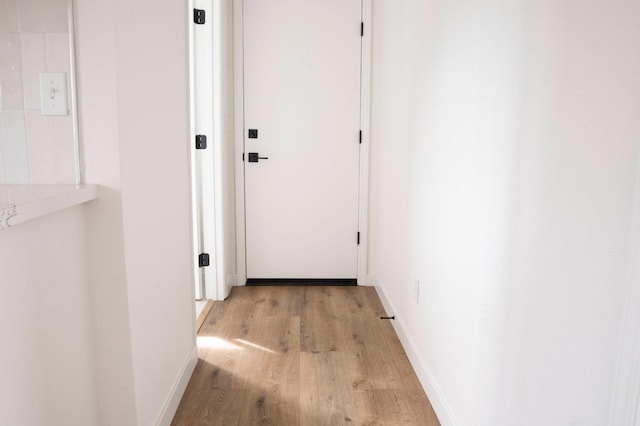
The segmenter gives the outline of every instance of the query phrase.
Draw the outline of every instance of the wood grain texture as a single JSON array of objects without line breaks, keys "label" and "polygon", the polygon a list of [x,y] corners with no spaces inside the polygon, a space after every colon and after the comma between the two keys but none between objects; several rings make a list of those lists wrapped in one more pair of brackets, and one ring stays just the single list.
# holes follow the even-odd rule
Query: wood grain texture
[{"label": "wood grain texture", "polygon": [[435,426],[440,424],[389,322],[379,319],[384,310],[373,288],[369,287],[235,287],[226,301],[213,304],[198,334],[199,361],[172,423],[176,426],[189,425],[413,425]]},{"label": "wood grain texture", "polygon": [[208,314],[212,307],[214,302],[211,300],[207,300],[207,301],[203,309],[198,316],[196,320],[196,333],[199,332],[200,328],[204,322]]}]

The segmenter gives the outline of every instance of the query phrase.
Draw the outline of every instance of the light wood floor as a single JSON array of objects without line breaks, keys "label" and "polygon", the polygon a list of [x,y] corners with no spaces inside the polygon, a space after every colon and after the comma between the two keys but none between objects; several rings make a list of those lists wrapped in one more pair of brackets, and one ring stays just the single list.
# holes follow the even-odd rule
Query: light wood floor
[{"label": "light wood floor", "polygon": [[384,311],[374,289],[370,287],[235,287],[225,302],[215,302],[198,334],[199,361],[172,424],[177,425],[410,425],[440,425],[389,322],[380,318]]}]

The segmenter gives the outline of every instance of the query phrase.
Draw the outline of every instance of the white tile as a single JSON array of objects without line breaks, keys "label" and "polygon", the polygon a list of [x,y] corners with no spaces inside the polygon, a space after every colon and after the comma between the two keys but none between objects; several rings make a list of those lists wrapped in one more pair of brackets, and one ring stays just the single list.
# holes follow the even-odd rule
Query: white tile
[{"label": "white tile", "polygon": [[50,126],[50,118],[41,115],[39,111],[26,111],[26,130],[29,162],[30,184],[51,184],[55,183],[54,154],[52,144]]},{"label": "white tile", "polygon": [[45,0],[18,0],[18,8],[20,28],[20,32],[38,32],[42,33],[45,32],[45,22],[44,18],[45,4]]},{"label": "white tile", "polygon": [[5,109],[22,109],[24,105],[22,81],[21,56],[19,38],[19,34],[6,34],[0,33],[0,108]]},{"label": "white tile", "polygon": [[70,52],[68,35],[64,34],[46,34],[46,54],[47,72],[65,72],[68,74],[70,70]]},{"label": "white tile", "polygon": [[55,184],[71,184],[75,183],[75,152],[71,116],[50,116],[50,124],[54,162],[55,176]]},{"label": "white tile", "polygon": [[17,0],[0,0],[0,30],[4,33],[15,33],[19,31],[18,9],[17,4]]},{"label": "white tile", "polygon": [[4,111],[0,113],[0,118],[2,129],[2,135],[4,150],[6,179],[8,184],[29,184],[28,154],[27,150],[24,113],[20,111]]},{"label": "white tile", "polygon": [[45,41],[44,34],[38,33],[21,33],[22,70],[22,74],[24,93],[24,101],[25,109],[40,109],[40,88],[39,77],[40,73],[46,72]]},{"label": "white tile", "polygon": [[69,80],[70,78],[70,48],[68,35],[64,34],[47,34],[45,39],[47,68],[48,72],[66,72],[67,101],[67,105],[71,105],[71,85]]},{"label": "white tile", "polygon": [[67,0],[45,0],[45,28],[47,33],[68,33],[68,19]]}]

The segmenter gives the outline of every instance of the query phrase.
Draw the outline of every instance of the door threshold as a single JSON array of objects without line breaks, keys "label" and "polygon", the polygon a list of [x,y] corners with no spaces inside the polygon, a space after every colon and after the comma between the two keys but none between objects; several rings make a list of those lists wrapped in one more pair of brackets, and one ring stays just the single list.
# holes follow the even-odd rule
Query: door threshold
[{"label": "door threshold", "polygon": [[357,286],[357,279],[308,279],[276,278],[249,278],[246,282],[246,286]]}]

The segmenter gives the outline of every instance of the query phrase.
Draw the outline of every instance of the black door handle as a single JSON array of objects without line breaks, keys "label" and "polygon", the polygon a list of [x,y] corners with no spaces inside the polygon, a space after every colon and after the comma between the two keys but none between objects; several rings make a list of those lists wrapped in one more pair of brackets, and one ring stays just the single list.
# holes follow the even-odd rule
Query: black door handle
[{"label": "black door handle", "polygon": [[268,159],[268,157],[259,157],[259,153],[248,153],[248,162],[259,162],[260,159]]}]

